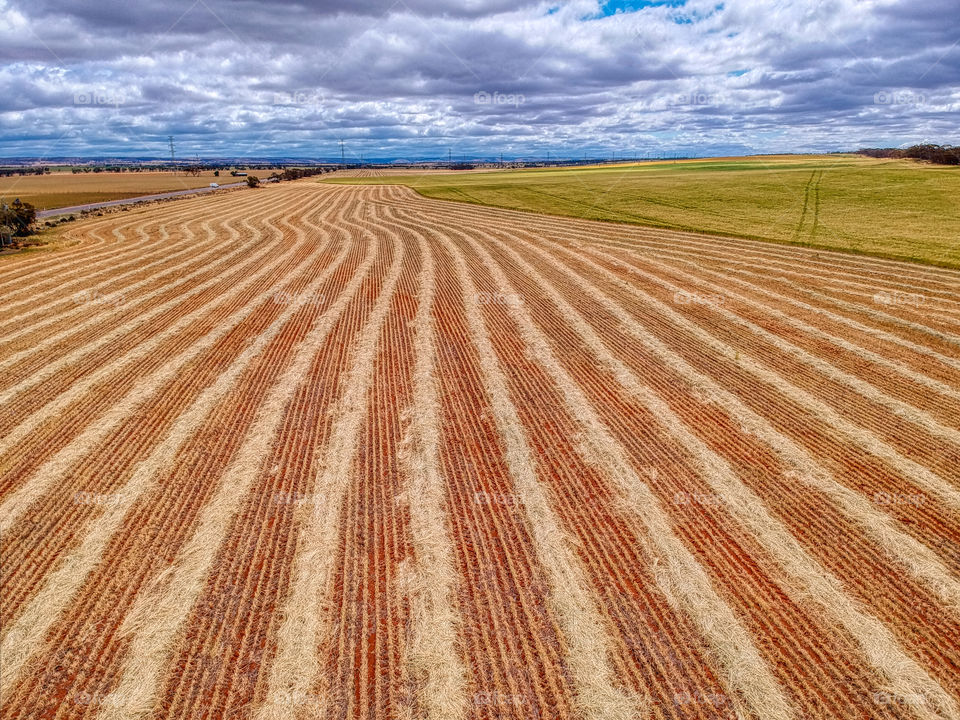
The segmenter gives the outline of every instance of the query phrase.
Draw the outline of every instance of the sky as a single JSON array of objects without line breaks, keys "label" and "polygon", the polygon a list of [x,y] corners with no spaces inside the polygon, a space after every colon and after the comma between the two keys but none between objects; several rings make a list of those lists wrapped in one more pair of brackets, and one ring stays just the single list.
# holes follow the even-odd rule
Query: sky
[{"label": "sky", "polygon": [[347,160],[514,157],[645,157],[829,151],[930,142],[960,145],[960,0],[581,0],[537,2],[529,0],[266,0],[0,0],[0,157],[161,157],[169,154],[167,136],[174,135],[178,157],[339,157],[341,138]]}]

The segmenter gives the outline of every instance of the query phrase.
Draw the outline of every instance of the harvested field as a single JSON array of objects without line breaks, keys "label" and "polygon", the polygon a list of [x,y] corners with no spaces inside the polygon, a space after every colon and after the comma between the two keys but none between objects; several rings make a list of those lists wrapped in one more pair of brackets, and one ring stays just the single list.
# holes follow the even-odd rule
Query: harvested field
[{"label": "harvested field", "polygon": [[[227,170],[215,176],[213,170],[204,170],[196,176],[181,172],[159,171],[82,173],[58,172],[42,175],[12,176],[0,178],[0,200],[10,203],[16,198],[35,205],[38,210],[67,207],[76,205],[128,198],[159,193],[207,187],[212,182],[224,184],[241,181],[246,178],[231,176]],[[265,179],[273,169],[248,171]]]},{"label": "harvested field", "polygon": [[0,718],[205,719],[397,718],[460,719],[534,718],[786,720],[960,718],[960,271],[706,235],[532,214],[423,198],[407,188],[296,182],[249,192],[194,198],[82,221],[68,229],[76,242],[58,251],[0,259]]}]

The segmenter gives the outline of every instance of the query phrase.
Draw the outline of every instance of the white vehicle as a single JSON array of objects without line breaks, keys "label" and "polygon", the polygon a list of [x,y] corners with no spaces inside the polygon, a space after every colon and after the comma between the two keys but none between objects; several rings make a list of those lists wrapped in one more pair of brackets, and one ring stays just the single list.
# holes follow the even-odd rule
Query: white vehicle
[{"label": "white vehicle", "polygon": [[209,186],[211,188],[218,188],[221,186],[217,183],[215,182],[211,182]]}]

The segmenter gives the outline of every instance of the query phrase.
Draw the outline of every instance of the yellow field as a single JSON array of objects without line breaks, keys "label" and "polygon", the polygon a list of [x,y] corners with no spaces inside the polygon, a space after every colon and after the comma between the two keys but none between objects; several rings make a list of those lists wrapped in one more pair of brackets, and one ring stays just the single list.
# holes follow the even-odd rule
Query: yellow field
[{"label": "yellow field", "polygon": [[[149,194],[204,187],[212,182],[229,183],[245,179],[231,177],[228,171],[221,171],[220,178],[213,176],[214,170],[208,170],[195,177],[181,172],[174,173],[167,171],[131,172],[118,173],[114,172],[88,173],[57,172],[41,176],[17,176],[0,178],[0,199],[8,203],[17,198],[33,204],[40,210],[133,197]],[[268,176],[273,170],[250,171],[262,178]]]}]

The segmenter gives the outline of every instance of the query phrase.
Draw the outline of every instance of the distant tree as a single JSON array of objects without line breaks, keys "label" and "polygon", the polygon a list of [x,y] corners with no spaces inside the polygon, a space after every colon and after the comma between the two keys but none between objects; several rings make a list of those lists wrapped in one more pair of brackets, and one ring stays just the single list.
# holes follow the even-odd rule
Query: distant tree
[{"label": "distant tree", "polygon": [[18,198],[10,205],[3,204],[0,208],[0,225],[6,225],[13,229],[15,235],[20,236],[24,236],[30,234],[32,226],[36,219],[36,209],[32,204],[23,202]]},{"label": "distant tree", "polygon": [[220,171],[215,169],[214,174],[215,177],[219,177],[220,173]]},{"label": "distant tree", "polygon": [[246,180],[248,187],[252,188],[259,187],[260,181],[258,177],[254,175],[249,175]]}]

